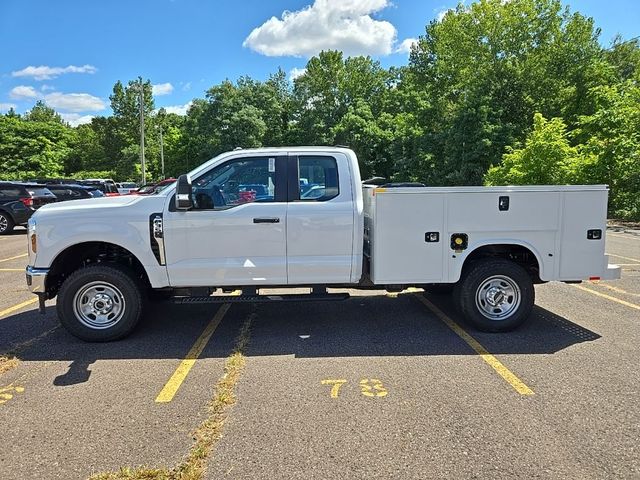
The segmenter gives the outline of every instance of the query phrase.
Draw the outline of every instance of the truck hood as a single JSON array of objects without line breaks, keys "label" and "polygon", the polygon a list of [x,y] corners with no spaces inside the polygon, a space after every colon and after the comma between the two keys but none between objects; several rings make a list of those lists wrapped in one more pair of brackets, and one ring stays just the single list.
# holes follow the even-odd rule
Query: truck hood
[{"label": "truck hood", "polygon": [[48,204],[37,210],[33,216],[36,220],[40,218],[45,218],[51,215],[62,215],[67,214],[71,215],[85,213],[95,213],[100,215],[107,210],[114,210],[122,208],[132,207],[136,205],[147,207],[151,209],[161,209],[166,199],[165,196],[151,196],[124,195],[118,196],[76,200]]}]

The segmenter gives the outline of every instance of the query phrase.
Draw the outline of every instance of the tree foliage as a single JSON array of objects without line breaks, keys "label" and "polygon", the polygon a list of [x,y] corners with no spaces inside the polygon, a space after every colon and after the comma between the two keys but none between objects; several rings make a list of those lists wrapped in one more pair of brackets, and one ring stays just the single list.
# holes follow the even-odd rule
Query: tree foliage
[{"label": "tree foliage", "polygon": [[527,138],[523,147],[518,149],[507,148],[508,153],[504,154],[502,162],[499,166],[491,167],[485,175],[485,181],[488,185],[563,184],[571,183],[575,178],[576,170],[583,163],[578,148],[571,146],[567,135],[567,128],[562,119],[558,118],[547,120],[539,113],[535,113],[533,121],[533,129]]},{"label": "tree foliage", "polygon": [[640,45],[617,37],[609,47],[602,47],[594,20],[564,6],[560,0],[480,0],[469,5],[460,4],[441,19],[431,21],[412,50],[407,66],[385,68],[369,57],[345,57],[338,51],[325,51],[307,61],[305,72],[291,83],[280,69],[264,81],[243,77],[211,86],[202,98],[195,98],[184,117],[155,110],[150,80],[139,79],[115,83],[110,99],[113,116],[93,118],[90,124],[71,129],[57,113],[41,102],[23,116],[11,111],[0,118],[0,173],[7,178],[66,175],[90,171],[109,171],[118,179],[139,180],[139,84],[143,85],[147,170],[148,178],[161,177],[159,132],[162,128],[166,176],[182,174],[221,152],[238,147],[347,144],[359,155],[363,177],[382,176],[397,181],[412,180],[434,185],[553,183],[605,183],[611,186],[610,213],[625,218],[640,218]]}]

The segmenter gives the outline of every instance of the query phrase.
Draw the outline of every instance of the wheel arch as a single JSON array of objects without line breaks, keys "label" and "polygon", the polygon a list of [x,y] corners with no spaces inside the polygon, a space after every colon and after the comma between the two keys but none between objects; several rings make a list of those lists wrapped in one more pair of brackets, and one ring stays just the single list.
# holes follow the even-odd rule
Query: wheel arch
[{"label": "wheel arch", "polygon": [[530,244],[524,241],[512,240],[506,241],[493,241],[475,245],[472,250],[467,253],[463,261],[453,273],[454,280],[457,281],[461,278],[463,271],[477,260],[487,258],[500,258],[509,260],[520,265],[525,268],[532,278],[534,283],[543,283],[547,277],[544,271],[544,265],[540,253]]},{"label": "wheel arch", "polygon": [[47,276],[47,291],[49,298],[53,298],[66,278],[72,273],[80,268],[91,265],[105,264],[118,265],[128,268],[139,281],[146,287],[150,286],[149,274],[143,264],[134,253],[122,246],[111,242],[99,241],[86,241],[67,246],[54,257]]}]

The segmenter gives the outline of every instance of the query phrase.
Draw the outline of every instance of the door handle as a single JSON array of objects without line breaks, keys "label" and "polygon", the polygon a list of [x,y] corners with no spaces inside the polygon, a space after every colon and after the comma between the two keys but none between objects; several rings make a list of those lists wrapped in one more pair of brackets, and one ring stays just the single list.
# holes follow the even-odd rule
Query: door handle
[{"label": "door handle", "polygon": [[257,224],[260,223],[278,223],[280,222],[280,218],[274,217],[262,217],[260,218],[253,218],[253,223]]}]

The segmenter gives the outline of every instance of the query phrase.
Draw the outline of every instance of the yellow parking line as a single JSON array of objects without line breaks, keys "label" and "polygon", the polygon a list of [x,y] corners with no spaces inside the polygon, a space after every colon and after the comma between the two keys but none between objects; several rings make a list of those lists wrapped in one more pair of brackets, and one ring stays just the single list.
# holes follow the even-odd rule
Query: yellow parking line
[{"label": "yellow parking line", "polygon": [[230,304],[224,303],[218,310],[210,322],[184,358],[171,377],[164,386],[154,401],[157,403],[166,403],[171,401],[184,381],[193,366],[205,347],[226,313],[230,309]]},{"label": "yellow parking line", "polygon": [[21,258],[26,257],[29,255],[27,254],[22,254],[20,255],[19,255],[3,259],[0,259],[0,262],[4,262],[12,260]]},{"label": "yellow parking line", "polygon": [[614,237],[627,239],[634,240],[640,240],[640,237],[638,237],[631,235],[624,235],[609,233],[607,233],[607,236],[611,236]]},{"label": "yellow parking line", "polygon": [[609,295],[599,292],[593,290],[589,288],[579,285],[573,285],[574,287],[597,296],[601,297],[634,309],[640,310],[640,305],[625,301]]},{"label": "yellow parking line", "polygon": [[635,262],[640,262],[640,260],[638,259],[633,258],[619,255],[610,253],[605,254],[611,256],[618,258],[623,258],[621,259],[629,260]]},{"label": "yellow parking line", "polygon": [[594,282],[592,283],[613,291],[624,294],[637,297],[640,297],[640,294],[626,291],[626,290],[617,287],[604,283],[598,283]]},{"label": "yellow parking line", "polygon": [[37,302],[38,301],[38,297],[36,297],[29,300],[13,306],[1,311],[0,312],[0,318],[1,318],[25,307],[32,304]]},{"label": "yellow parking line", "polygon": [[24,268],[20,269],[4,268],[0,268],[0,272],[25,272],[25,270]]},{"label": "yellow parking line", "polygon": [[490,366],[508,383],[521,395],[532,395],[535,393],[503,364],[497,358],[491,354],[474,338],[455,322],[422,295],[416,293],[415,297],[419,300],[463,340]]}]

